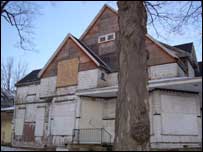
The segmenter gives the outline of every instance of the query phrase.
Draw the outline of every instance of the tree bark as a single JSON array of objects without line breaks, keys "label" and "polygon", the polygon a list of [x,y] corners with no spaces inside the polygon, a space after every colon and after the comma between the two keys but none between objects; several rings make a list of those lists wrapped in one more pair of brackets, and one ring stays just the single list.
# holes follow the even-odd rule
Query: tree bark
[{"label": "tree bark", "polygon": [[146,24],[147,20],[147,16],[143,1],[117,1],[118,9],[118,14],[119,32],[117,38],[117,44],[119,52],[119,74],[118,78],[119,84],[118,101],[116,107],[115,135],[115,144],[114,150],[124,150],[128,151],[135,150],[149,150],[150,125],[149,120],[149,113],[147,83],[148,78],[147,65],[147,52],[145,48],[145,34],[147,33]]}]

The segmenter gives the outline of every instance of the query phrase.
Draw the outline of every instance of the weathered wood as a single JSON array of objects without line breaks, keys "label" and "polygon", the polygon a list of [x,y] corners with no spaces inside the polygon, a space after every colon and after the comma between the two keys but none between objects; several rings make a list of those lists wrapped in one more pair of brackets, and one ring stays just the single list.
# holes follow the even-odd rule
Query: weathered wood
[{"label": "weathered wood", "polygon": [[148,65],[149,66],[159,65],[169,63],[175,63],[176,61],[173,57],[166,53],[166,51],[161,48],[156,44],[148,38],[146,36],[145,39],[146,48],[149,54]]},{"label": "weathered wood", "polygon": [[108,8],[105,8],[103,12],[98,19],[92,26],[83,38],[82,41],[90,48],[99,56],[102,58],[105,58],[102,56],[108,56],[110,53],[115,55],[113,55],[108,57],[110,59],[104,59],[105,61],[114,71],[117,70],[118,66],[118,64],[113,63],[118,61],[117,60],[115,57],[118,52],[117,49],[116,45],[115,40],[102,43],[98,43],[98,37],[103,35],[115,32],[115,33],[118,32],[119,29],[117,21],[118,23],[118,18],[117,14],[107,7]]},{"label": "weathered wood", "polygon": [[75,59],[70,59],[61,61],[58,63],[57,80],[57,85],[55,86],[60,87],[72,85],[76,85],[77,84],[78,72],[78,66],[79,62],[78,58],[73,58]]},{"label": "weathered wood", "polygon": [[[87,70],[96,68],[96,66],[95,64],[75,43],[75,42],[70,39],[67,40],[67,41],[59,52],[55,57],[51,63],[49,65],[42,76],[42,78],[54,76],[58,75],[57,74],[57,66],[60,61],[69,59],[78,58],[79,58],[79,64],[81,64],[81,66],[79,67],[83,67],[78,69],[80,70],[81,69],[83,72],[83,70]],[[85,64],[89,64],[92,66],[84,66],[86,67],[82,66]]]}]

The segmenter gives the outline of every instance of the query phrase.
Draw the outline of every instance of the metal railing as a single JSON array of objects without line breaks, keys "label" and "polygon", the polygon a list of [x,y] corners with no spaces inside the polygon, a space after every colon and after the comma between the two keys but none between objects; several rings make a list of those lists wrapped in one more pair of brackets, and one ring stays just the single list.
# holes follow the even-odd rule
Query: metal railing
[{"label": "metal railing", "polygon": [[78,144],[111,144],[112,135],[106,130],[103,128],[85,128],[83,129],[74,129],[73,132],[73,143]]}]

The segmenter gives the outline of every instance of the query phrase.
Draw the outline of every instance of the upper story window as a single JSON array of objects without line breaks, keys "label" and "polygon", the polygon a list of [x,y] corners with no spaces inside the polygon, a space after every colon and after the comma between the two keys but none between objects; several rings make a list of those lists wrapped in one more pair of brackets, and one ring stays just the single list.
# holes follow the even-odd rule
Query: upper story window
[{"label": "upper story window", "polygon": [[111,33],[109,34],[104,35],[100,36],[99,35],[98,42],[99,43],[101,43],[113,40],[115,40],[115,33]]}]

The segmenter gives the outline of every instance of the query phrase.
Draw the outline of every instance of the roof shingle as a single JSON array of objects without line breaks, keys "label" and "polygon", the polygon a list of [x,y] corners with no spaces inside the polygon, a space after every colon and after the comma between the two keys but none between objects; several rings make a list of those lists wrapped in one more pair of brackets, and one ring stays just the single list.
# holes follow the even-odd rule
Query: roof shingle
[{"label": "roof shingle", "polygon": [[41,80],[37,77],[39,76],[37,76],[41,69],[36,69],[38,70],[34,70],[28,74],[23,78],[16,83],[16,85],[17,85],[25,83],[38,81]]}]

